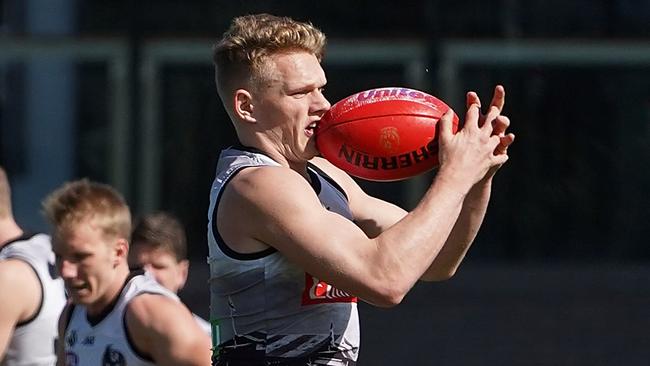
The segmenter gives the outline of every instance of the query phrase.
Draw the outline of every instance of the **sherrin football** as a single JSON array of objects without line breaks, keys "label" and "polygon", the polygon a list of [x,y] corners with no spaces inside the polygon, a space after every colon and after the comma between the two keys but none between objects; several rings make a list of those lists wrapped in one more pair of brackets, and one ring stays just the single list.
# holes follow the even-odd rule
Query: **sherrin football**
[{"label": "sherrin football", "polygon": [[[422,91],[401,87],[387,87],[363,91],[350,96],[334,104],[322,118],[316,131],[316,144],[322,156],[341,169],[353,176],[371,181],[395,181],[412,177],[438,167],[438,154],[437,122],[449,108],[443,101]],[[458,116],[454,114],[452,131],[456,134],[458,127]]]}]

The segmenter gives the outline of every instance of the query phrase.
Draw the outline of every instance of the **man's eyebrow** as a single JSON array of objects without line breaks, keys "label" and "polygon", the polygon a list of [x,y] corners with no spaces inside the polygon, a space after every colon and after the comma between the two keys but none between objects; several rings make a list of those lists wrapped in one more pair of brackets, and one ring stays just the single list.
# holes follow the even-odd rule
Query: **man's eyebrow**
[{"label": "man's eyebrow", "polygon": [[310,90],[323,88],[326,84],[327,83],[322,84],[316,81],[312,81],[314,82],[309,82],[293,85],[288,85],[287,84],[286,89],[290,91],[295,91]]}]

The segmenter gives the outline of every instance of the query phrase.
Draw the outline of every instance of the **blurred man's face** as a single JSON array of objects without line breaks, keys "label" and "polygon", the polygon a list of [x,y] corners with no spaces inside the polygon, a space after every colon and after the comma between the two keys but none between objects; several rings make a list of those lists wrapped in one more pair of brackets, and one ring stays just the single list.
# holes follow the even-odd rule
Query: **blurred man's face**
[{"label": "blurred man's face", "polygon": [[117,289],[119,291],[124,281],[117,269],[120,264],[125,262],[128,249],[127,239],[106,237],[101,229],[91,220],[86,220],[68,229],[54,234],[53,249],[56,255],[57,268],[63,279],[68,293],[73,302],[87,306],[89,310],[100,309],[111,302]]},{"label": "blurred man's face", "polygon": [[131,268],[137,267],[141,267],[147,272],[153,275],[159,283],[171,291],[178,292],[184,285],[187,279],[189,263],[188,260],[177,260],[174,254],[151,245],[143,244],[139,244],[133,246],[129,255],[129,264]]}]

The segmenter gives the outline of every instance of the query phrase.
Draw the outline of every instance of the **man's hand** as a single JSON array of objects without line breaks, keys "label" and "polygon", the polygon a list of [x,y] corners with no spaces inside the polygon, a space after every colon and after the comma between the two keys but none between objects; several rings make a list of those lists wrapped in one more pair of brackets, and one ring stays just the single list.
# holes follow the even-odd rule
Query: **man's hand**
[{"label": "man's hand", "polygon": [[[499,136],[500,142],[494,150],[494,155],[507,155],[507,149],[513,142],[516,136],[512,133],[505,133],[511,123],[507,116],[501,114],[505,103],[505,88],[501,85],[496,85],[490,105],[486,114],[480,114],[479,119],[479,126],[483,126],[486,120],[492,120],[492,136]],[[481,104],[480,98],[475,92],[471,91],[467,93],[466,102],[467,109],[473,104],[477,104],[480,110]],[[485,178],[491,178],[496,172],[502,164],[490,169]]]},{"label": "man's hand", "polygon": [[440,126],[439,143],[440,148],[439,152],[440,168],[436,179],[453,180],[452,186],[458,187],[464,195],[473,186],[484,178],[490,170],[503,164],[508,159],[508,155],[495,155],[494,152],[500,143],[500,138],[493,134],[492,120],[496,118],[497,114],[496,109],[491,110],[485,117],[486,122],[479,126],[479,122],[481,114],[477,104],[471,104],[467,110],[463,126],[456,134],[451,133],[452,115],[451,109],[442,116],[439,122]]}]

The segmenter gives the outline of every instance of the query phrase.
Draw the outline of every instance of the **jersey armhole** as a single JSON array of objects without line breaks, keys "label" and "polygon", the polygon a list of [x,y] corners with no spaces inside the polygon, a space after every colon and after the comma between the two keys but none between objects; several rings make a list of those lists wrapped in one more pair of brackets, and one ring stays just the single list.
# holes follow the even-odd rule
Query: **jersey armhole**
[{"label": "jersey armhole", "polygon": [[[150,354],[145,353],[137,347],[129,331],[128,325],[126,319],[127,314],[128,310],[128,303],[127,303],[124,310],[122,314],[122,320],[123,326],[126,342],[135,355],[143,360],[148,362],[155,363],[155,361]],[[135,295],[138,296],[144,294],[153,294],[155,295],[166,296],[161,293],[157,292],[149,292],[145,291]]]},{"label": "jersey armhole", "polygon": [[31,317],[16,324],[16,328],[26,326],[37,318],[42,310],[43,305],[45,300],[45,291],[42,280],[34,266],[22,258],[18,257],[12,258],[19,260],[27,264],[31,269],[35,275],[38,282],[41,296],[40,297],[40,301],[38,305],[36,310]]},{"label": "jersey armhole", "polygon": [[66,332],[70,324],[75,307],[75,303],[69,302],[71,303],[66,304],[60,316],[62,321],[63,320],[64,320],[63,329],[62,327],[63,332],[63,336]]},{"label": "jersey armhole", "polygon": [[225,241],[219,232],[217,222],[217,213],[221,197],[228,183],[240,172],[244,169],[250,167],[256,167],[251,165],[252,166],[242,166],[237,168],[226,180],[223,184],[216,198],[212,214],[212,228],[213,238],[222,252],[228,257],[239,260],[254,260],[263,258],[277,252],[277,249],[270,247],[259,252],[247,253],[240,253],[234,250],[225,243]]},{"label": "jersey armhole", "polygon": [[309,162],[307,166],[323,178],[328,182],[345,197],[345,198],[349,203],[349,197],[348,197],[346,192],[345,191],[337,182],[321,169],[313,163]]}]

